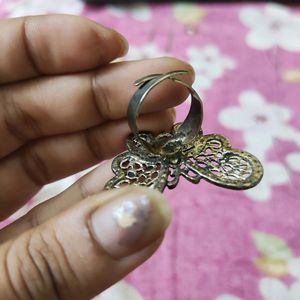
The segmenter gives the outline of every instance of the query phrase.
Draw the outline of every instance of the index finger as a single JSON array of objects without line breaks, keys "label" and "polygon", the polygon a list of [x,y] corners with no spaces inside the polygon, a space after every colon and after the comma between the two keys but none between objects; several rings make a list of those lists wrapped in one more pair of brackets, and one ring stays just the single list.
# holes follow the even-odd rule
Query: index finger
[{"label": "index finger", "polygon": [[49,15],[47,16],[38,16],[9,19],[0,21],[0,39],[1,43],[0,62],[0,84],[15,81],[22,80],[42,75],[50,75],[66,73],[79,72],[95,68],[101,65],[106,64],[127,52],[127,43],[124,37],[115,31],[100,25],[92,21],[79,16],[63,15]]}]

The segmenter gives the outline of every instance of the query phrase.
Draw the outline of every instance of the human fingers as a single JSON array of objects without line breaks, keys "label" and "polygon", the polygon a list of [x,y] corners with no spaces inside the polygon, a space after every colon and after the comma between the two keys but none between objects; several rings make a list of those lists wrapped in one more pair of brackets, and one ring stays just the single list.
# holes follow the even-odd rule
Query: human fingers
[{"label": "human fingers", "polygon": [[[0,161],[0,218],[5,218],[15,211],[29,199],[44,185],[55,180],[62,178],[87,168],[113,156],[125,150],[125,141],[130,132],[126,119],[105,123],[100,126],[76,133],[50,137],[44,139],[28,145],[24,148],[5,158]],[[140,130],[149,131],[156,133],[166,130],[170,130],[175,120],[175,114],[171,108],[170,110],[150,114],[142,115],[138,122]]]},{"label": "human fingers", "polygon": [[94,169],[78,179],[75,183],[59,194],[37,205],[23,216],[0,230],[0,244],[8,240],[16,237],[26,231],[44,223],[61,212],[73,206],[77,203],[90,196],[99,193],[103,191],[106,183],[112,178],[113,174],[111,167],[111,160],[102,163]]},{"label": "human fingers", "polygon": [[65,15],[46,15],[0,20],[0,38],[1,42],[0,63],[0,84],[17,81],[44,75],[62,74],[76,72],[80,72],[98,67],[109,62],[118,57],[125,54],[127,50],[127,42],[120,34],[112,30],[85,18],[77,16]]},{"label": "human fingers", "polygon": [[[73,132],[96,126],[106,121],[119,119],[126,117],[128,104],[136,89],[132,82],[139,78],[150,73],[163,73],[173,70],[182,69],[190,72],[182,77],[187,83],[191,84],[195,78],[192,68],[182,61],[172,58],[160,58],[156,59],[111,64],[94,72],[44,78],[34,80],[6,86],[0,88],[0,135],[3,142],[0,145],[0,158],[14,151],[29,141],[46,136]],[[188,92],[184,87],[169,80],[162,83],[150,93],[149,97],[142,108],[141,113],[146,113],[159,111],[176,106],[187,98]]]},{"label": "human fingers", "polygon": [[134,187],[128,187],[91,196],[71,208],[34,229],[25,232],[17,238],[8,241],[0,247],[0,285],[1,295],[5,300],[26,299],[78,299],[82,300],[91,298],[119,280],[152,255],[159,245],[170,220],[170,208],[163,196],[158,192],[150,189]]}]

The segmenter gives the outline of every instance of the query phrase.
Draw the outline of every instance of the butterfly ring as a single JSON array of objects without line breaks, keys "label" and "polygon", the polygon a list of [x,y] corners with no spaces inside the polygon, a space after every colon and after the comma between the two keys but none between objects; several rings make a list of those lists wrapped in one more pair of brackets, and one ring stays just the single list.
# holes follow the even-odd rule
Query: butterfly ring
[{"label": "butterfly ring", "polygon": [[[174,71],[164,74],[153,74],[142,78],[134,83],[139,86],[128,107],[128,122],[133,134],[127,140],[127,150],[115,157],[112,163],[113,178],[106,183],[105,188],[109,189],[118,188],[128,184],[145,186],[162,191],[167,187],[171,189],[176,187],[181,176],[193,183],[198,183],[202,179],[222,187],[241,190],[253,187],[259,183],[263,175],[263,167],[257,158],[248,152],[232,148],[228,139],[222,135],[216,134],[203,135],[201,127],[203,117],[202,102],[199,96],[192,87],[176,77],[187,72],[185,71]],[[136,123],[140,107],[148,94],[156,85],[168,78],[188,88],[192,97],[191,107],[187,117],[183,123],[174,125],[170,132],[163,132],[157,135],[151,133],[139,132]]]}]

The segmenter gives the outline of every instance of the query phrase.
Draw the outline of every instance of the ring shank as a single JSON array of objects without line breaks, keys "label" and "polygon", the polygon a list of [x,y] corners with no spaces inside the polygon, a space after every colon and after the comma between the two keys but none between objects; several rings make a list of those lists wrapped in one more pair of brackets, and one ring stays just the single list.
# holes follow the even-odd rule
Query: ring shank
[{"label": "ring shank", "polygon": [[163,81],[168,79],[172,80],[177,83],[182,85],[188,89],[191,96],[191,104],[189,112],[186,118],[180,126],[176,132],[177,137],[183,143],[187,143],[193,139],[197,135],[201,129],[202,122],[203,118],[203,108],[202,101],[200,97],[194,89],[189,85],[183,81],[174,76],[187,73],[187,71],[174,71],[166,74],[157,74],[156,76],[150,75],[150,80],[142,82],[141,86],[139,88],[135,93],[132,98],[129,104],[127,113],[128,121],[129,126],[133,134],[145,145],[145,141],[139,138],[139,133],[136,122],[138,117],[141,106],[147,96],[153,88]]}]

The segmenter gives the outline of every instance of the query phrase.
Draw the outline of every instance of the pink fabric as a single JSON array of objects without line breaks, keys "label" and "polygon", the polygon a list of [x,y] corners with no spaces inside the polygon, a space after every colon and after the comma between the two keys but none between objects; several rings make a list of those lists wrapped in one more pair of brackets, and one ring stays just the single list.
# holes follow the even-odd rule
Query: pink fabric
[{"label": "pink fabric", "polygon": [[[118,8],[107,6],[102,7],[82,6],[79,13],[120,31],[127,37],[132,47],[128,58],[139,58],[165,55],[174,56],[189,61],[195,66],[199,80],[195,86],[204,99],[204,118],[203,129],[205,133],[219,133],[229,137],[234,147],[250,150],[261,159],[266,170],[264,179],[260,186],[248,192],[225,190],[202,181],[199,185],[194,185],[182,179],[177,189],[166,192],[172,204],[174,212],[173,222],[159,251],[147,262],[128,277],[128,281],[139,290],[145,300],[232,300],[236,299],[253,300],[291,300],[300,299],[300,265],[298,259],[300,255],[300,187],[299,183],[300,177],[300,45],[300,7],[289,8],[272,4],[236,4],[188,5],[183,3],[178,5],[165,4],[137,7]],[[14,10],[6,5],[15,1],[1,0],[0,14],[7,17],[13,14]],[[187,101],[178,108],[178,119],[182,120],[190,107]],[[275,299],[275,294],[284,296]]]}]

